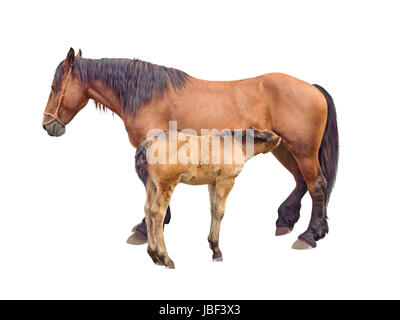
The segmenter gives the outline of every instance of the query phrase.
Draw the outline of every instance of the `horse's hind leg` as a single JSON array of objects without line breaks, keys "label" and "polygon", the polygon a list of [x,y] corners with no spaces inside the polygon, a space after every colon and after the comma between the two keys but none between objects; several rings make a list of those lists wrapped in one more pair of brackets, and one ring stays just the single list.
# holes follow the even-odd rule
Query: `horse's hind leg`
[{"label": "horse's hind leg", "polygon": [[301,200],[307,191],[307,186],[300,169],[295,159],[288,149],[281,143],[278,148],[274,149],[272,152],[282,165],[291,172],[296,182],[295,188],[284,202],[280,206],[278,210],[278,218],[276,222],[276,235],[278,236],[290,233],[300,216]]},{"label": "horse's hind leg", "polygon": [[326,209],[326,197],[327,183],[326,179],[323,175],[320,166],[318,158],[318,154],[311,156],[296,158],[307,184],[309,192],[312,198],[312,213],[311,220],[307,229],[304,233],[300,235],[298,240],[294,243],[293,248],[296,249],[306,249],[312,247],[316,247],[316,241],[325,237],[326,233],[328,233],[328,229]]},{"label": "horse's hind leg", "polygon": [[169,268],[175,268],[174,263],[170,258],[168,254],[166,249],[163,231],[163,223],[166,213],[167,208],[169,204],[173,190],[175,186],[169,185],[164,188],[158,186],[155,198],[150,210],[151,223],[154,229],[154,233],[156,241],[156,246],[157,258],[159,262]]},{"label": "horse's hind leg", "polygon": [[213,261],[223,261],[222,254],[219,247],[219,238],[221,222],[225,212],[226,200],[234,184],[234,178],[233,178],[219,180],[215,185],[209,185],[209,189],[211,209],[211,215],[212,217],[210,231],[208,238],[209,245],[213,252]]}]

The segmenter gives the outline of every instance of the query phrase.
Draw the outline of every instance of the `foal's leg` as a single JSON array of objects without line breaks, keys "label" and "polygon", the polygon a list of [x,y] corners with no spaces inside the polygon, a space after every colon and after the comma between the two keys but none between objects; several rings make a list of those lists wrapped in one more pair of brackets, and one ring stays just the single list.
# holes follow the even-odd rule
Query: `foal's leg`
[{"label": "foal's leg", "polygon": [[[132,230],[133,234],[130,235],[126,242],[129,244],[134,245],[139,245],[144,244],[148,242],[148,230],[146,220],[146,216],[141,223],[135,226]],[[151,188],[155,188],[154,184],[150,184],[150,190],[149,187],[148,188],[150,177],[146,183],[146,204],[149,203],[151,204],[154,199],[155,193],[155,189],[154,190]],[[153,197],[151,201],[149,198],[152,195],[148,193],[152,191]],[[145,214],[146,212],[146,205],[145,207]]]},{"label": "foal's leg", "polygon": [[290,233],[300,216],[301,200],[307,191],[307,186],[299,167],[295,159],[288,149],[281,143],[277,148],[272,151],[275,157],[280,161],[283,166],[291,172],[296,182],[296,187],[284,202],[280,206],[278,210],[278,218],[276,222],[276,235],[278,236]]},{"label": "foal's leg", "polygon": [[213,260],[215,260],[214,255],[218,256],[219,254],[221,257],[221,261],[222,259],[222,255],[220,251],[216,253],[214,250],[210,240],[211,234],[213,229],[215,229],[215,225],[212,225],[216,223],[216,222],[214,218],[215,209],[216,195],[216,185],[214,184],[209,184],[208,187],[210,202],[211,222],[210,230],[208,238],[209,246],[213,251]]},{"label": "foal's leg", "polygon": [[[147,235],[147,228],[145,219],[143,219],[140,223],[134,226],[131,230],[131,232],[135,234],[137,232],[142,233],[146,239]],[[170,223],[171,217],[171,211],[169,205],[166,212],[166,215],[164,221],[164,228],[165,226],[165,225]],[[139,244],[139,243],[128,243],[131,244]]]},{"label": "foal's leg", "polygon": [[163,230],[163,223],[166,213],[167,208],[169,204],[173,190],[175,185],[162,186],[164,187],[157,186],[157,190],[155,198],[150,210],[151,222],[154,229],[154,234],[156,241],[156,247],[157,257],[161,264],[162,264],[169,268],[175,268],[174,264],[168,255],[165,244]]},{"label": "foal's leg", "polygon": [[151,219],[151,208],[154,202],[156,194],[156,188],[153,182],[149,179],[148,180],[146,188],[147,194],[145,208],[145,219],[147,228],[148,242],[148,247],[147,251],[154,263],[159,263],[156,252],[156,242],[154,226]]},{"label": "foal's leg", "polygon": [[298,163],[305,179],[312,199],[312,213],[311,220],[307,229],[304,233],[300,235],[298,240],[293,245],[293,249],[306,249],[312,247],[316,247],[316,242],[320,239],[324,238],[329,229],[328,230],[326,207],[326,196],[327,182],[321,171],[318,158],[318,154],[314,154],[316,155],[297,158]]},{"label": "foal's leg", "polygon": [[228,179],[223,179],[217,180],[216,185],[209,185],[209,189],[211,208],[211,215],[212,217],[210,231],[208,238],[209,245],[213,252],[213,261],[223,261],[222,254],[219,248],[219,238],[221,222],[224,215],[225,210],[226,200],[234,184],[234,178],[230,178]]}]

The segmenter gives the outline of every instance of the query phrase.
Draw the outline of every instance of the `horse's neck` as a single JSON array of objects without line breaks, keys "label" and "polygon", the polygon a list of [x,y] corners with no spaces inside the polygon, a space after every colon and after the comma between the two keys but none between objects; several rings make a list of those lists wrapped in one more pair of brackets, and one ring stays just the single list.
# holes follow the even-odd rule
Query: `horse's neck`
[{"label": "horse's neck", "polygon": [[122,104],[111,89],[107,88],[100,80],[96,80],[91,82],[88,91],[88,97],[98,103],[106,107],[116,114],[123,119],[123,109]]},{"label": "horse's neck", "polygon": [[147,136],[147,131],[154,128],[159,128],[164,130],[168,130],[168,120],[158,120],[154,117],[149,117],[149,115],[135,115],[131,113],[124,112],[122,103],[110,88],[106,87],[100,80],[95,80],[90,83],[88,90],[88,98],[89,98],[104,106],[119,116],[123,121],[128,134],[129,140],[133,147],[137,147]]}]

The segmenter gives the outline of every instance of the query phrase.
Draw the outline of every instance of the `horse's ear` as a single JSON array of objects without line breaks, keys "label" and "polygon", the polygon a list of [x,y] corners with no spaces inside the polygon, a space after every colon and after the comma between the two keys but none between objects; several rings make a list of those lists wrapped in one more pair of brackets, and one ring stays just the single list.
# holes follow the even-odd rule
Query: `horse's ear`
[{"label": "horse's ear", "polygon": [[75,53],[73,49],[74,48],[70,48],[70,49],[66,57],[64,62],[65,66],[70,67],[72,67],[74,61],[75,55]]},{"label": "horse's ear", "polygon": [[252,126],[251,126],[243,132],[246,134],[249,134],[251,137],[256,138],[258,133],[260,133],[260,131],[256,129]]},{"label": "horse's ear", "polygon": [[76,57],[82,57],[82,53],[81,49],[79,49],[77,55],[76,53]]}]

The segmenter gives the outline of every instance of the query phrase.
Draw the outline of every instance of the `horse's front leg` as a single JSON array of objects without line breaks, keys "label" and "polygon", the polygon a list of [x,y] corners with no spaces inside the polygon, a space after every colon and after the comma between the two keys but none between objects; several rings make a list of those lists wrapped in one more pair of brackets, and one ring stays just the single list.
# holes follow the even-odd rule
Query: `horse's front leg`
[{"label": "horse's front leg", "polygon": [[217,179],[217,183],[213,185],[209,185],[209,189],[211,209],[211,221],[210,232],[208,238],[209,245],[213,252],[213,261],[222,261],[223,259],[222,254],[219,247],[219,238],[221,222],[225,212],[226,200],[234,184],[234,178],[226,178],[224,179]]}]

